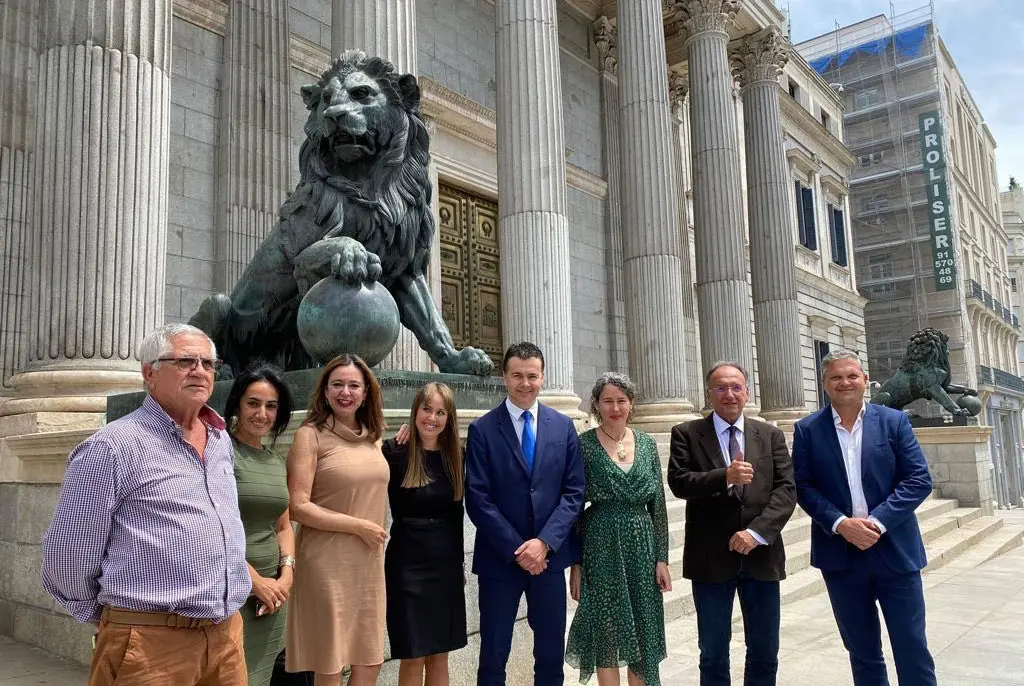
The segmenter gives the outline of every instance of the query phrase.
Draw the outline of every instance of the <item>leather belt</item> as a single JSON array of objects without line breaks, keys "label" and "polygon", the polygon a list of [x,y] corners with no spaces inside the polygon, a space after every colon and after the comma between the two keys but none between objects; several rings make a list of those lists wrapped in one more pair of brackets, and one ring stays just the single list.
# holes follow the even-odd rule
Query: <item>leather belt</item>
[{"label": "leather belt", "polygon": [[131,625],[150,626],[163,626],[175,628],[188,628],[192,629],[210,627],[218,623],[211,619],[192,618],[165,612],[146,612],[106,607],[102,611],[101,617],[111,623]]}]

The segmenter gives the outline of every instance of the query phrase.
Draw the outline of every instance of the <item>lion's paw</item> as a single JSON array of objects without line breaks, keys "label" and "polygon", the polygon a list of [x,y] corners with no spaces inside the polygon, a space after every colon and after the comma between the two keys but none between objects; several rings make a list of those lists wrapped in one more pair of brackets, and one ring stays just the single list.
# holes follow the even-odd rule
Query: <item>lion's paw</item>
[{"label": "lion's paw", "polygon": [[377,281],[382,273],[381,261],[378,255],[369,251],[360,243],[354,240],[348,240],[338,246],[338,250],[332,258],[331,267],[331,274],[346,283],[354,284],[371,283]]},{"label": "lion's paw", "polygon": [[440,371],[445,373],[466,374],[480,376],[489,375],[494,369],[494,364],[488,355],[480,349],[472,347],[465,347],[437,363]]}]

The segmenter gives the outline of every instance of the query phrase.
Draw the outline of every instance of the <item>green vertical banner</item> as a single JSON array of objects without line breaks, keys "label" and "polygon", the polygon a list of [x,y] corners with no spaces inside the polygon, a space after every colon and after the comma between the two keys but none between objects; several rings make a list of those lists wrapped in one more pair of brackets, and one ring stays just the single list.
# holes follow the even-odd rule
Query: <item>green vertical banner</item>
[{"label": "green vertical banner", "polygon": [[933,259],[935,286],[938,291],[955,289],[957,285],[957,275],[950,214],[948,189],[946,177],[947,171],[944,151],[940,111],[924,112],[919,115],[919,128],[924,178],[928,202],[928,212]]}]

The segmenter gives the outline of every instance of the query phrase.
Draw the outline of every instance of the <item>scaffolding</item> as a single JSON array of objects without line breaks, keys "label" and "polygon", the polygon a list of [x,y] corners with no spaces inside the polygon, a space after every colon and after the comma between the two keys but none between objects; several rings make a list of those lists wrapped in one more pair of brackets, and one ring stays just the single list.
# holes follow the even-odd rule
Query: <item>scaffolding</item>
[{"label": "scaffolding", "polygon": [[955,379],[969,378],[967,344],[970,334],[963,319],[958,278],[937,290],[937,277],[919,129],[919,114],[938,111],[940,121],[948,121],[942,99],[933,8],[931,4],[900,14],[881,15],[841,28],[798,46],[800,53],[843,97],[846,109],[844,116],[845,142],[858,161],[851,176],[850,198],[852,239],[861,294],[869,300],[865,312],[868,363],[875,379],[885,380],[902,364],[908,335],[928,325],[949,334],[950,361]]}]

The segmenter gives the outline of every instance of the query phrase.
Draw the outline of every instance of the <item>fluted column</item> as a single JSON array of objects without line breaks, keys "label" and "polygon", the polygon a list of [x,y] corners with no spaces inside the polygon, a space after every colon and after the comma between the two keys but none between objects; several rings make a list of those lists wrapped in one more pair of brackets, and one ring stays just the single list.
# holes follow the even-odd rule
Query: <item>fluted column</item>
[{"label": "fluted column", "polygon": [[278,208],[294,185],[290,180],[292,151],[289,106],[290,101],[289,4],[287,0],[231,0],[229,28],[225,38],[225,57],[222,69],[221,126],[218,155],[217,228],[218,291],[230,292],[262,241],[278,222]]},{"label": "fluted column", "polygon": [[692,405],[685,397],[685,359],[682,293],[683,255],[678,206],[678,174],[672,143],[667,75],[661,3],[622,2],[618,3],[618,46],[620,98],[620,146],[630,153],[622,157],[622,199],[623,249],[630,370],[641,398],[635,415],[638,424],[661,423],[674,424],[667,416],[692,410]]},{"label": "fluted column", "polygon": [[137,345],[145,334],[163,322],[166,247],[171,15],[170,0],[53,0],[40,15],[41,46],[33,91],[37,94],[32,238],[29,287],[31,292],[28,365],[14,380],[18,398],[7,402],[0,411],[6,414],[39,411],[102,411],[105,407],[104,393],[141,385]]},{"label": "fluted column", "polygon": [[573,393],[573,359],[568,219],[566,213],[566,176],[561,82],[556,0],[496,0],[496,71],[499,214],[504,342],[528,340],[540,346],[546,356],[546,397],[560,409],[575,410],[580,400]]},{"label": "fluted column", "polygon": [[[350,49],[360,49],[368,54],[389,60],[399,73],[418,75],[415,11],[415,0],[332,0],[332,53],[335,57]],[[394,349],[380,364],[380,368],[415,371],[430,371],[431,361],[410,330],[403,328]],[[435,231],[432,257],[433,269],[438,269],[439,231]]]},{"label": "fluted column", "polygon": [[26,331],[29,324],[28,309],[27,273],[24,250],[29,241],[31,222],[31,179],[34,108],[34,98],[30,97],[30,72],[38,59],[35,28],[40,10],[38,0],[8,0],[0,14],[0,397],[13,394],[12,374],[26,362]]},{"label": "fluted column", "polygon": [[791,186],[782,136],[778,78],[788,58],[789,41],[773,26],[744,40],[734,54],[736,74],[741,85],[744,119],[752,297],[759,372],[761,415],[769,419],[791,419],[804,413],[803,382],[794,245],[789,209]]},{"label": "fluted column", "polygon": [[400,73],[418,74],[417,69],[416,15],[415,0],[333,0],[332,11],[332,55],[337,56],[350,49],[360,49],[368,54],[388,59]]},{"label": "fluted column", "polygon": [[747,287],[741,189],[740,156],[733,96],[733,79],[727,52],[728,28],[738,10],[739,0],[679,0],[673,4],[677,15],[687,30],[690,114],[691,121],[696,279],[702,361],[703,369],[722,359],[735,360],[752,371],[752,339],[747,314],[751,305]]},{"label": "fluted column", "polygon": [[625,373],[629,372],[623,276],[621,205],[621,181],[619,89],[616,76],[617,66],[616,27],[607,16],[601,15],[592,25],[594,41],[599,54],[600,94],[603,131],[602,143],[608,192],[605,234],[607,243],[606,280],[607,317],[609,329],[610,344],[609,357],[611,369]]}]

